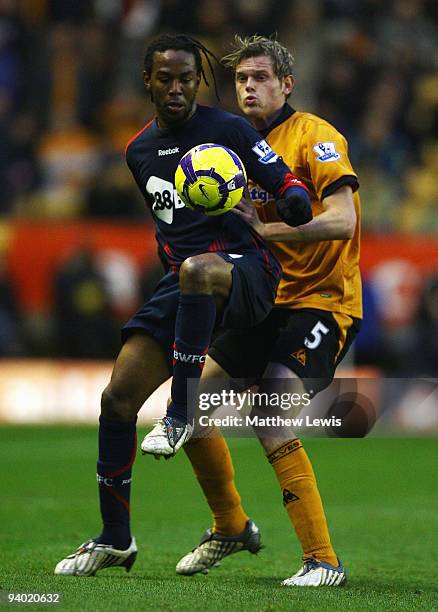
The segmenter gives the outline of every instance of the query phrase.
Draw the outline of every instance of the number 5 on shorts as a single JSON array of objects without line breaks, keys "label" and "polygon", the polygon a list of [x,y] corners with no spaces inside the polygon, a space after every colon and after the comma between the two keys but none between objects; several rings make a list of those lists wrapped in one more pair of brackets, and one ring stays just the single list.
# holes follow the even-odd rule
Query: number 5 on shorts
[{"label": "number 5 on shorts", "polygon": [[324,325],[321,321],[318,321],[312,329],[310,333],[312,338],[305,337],[304,341],[304,345],[308,348],[313,349],[317,348],[320,344],[322,340],[322,335],[326,335],[330,332],[329,328]]}]

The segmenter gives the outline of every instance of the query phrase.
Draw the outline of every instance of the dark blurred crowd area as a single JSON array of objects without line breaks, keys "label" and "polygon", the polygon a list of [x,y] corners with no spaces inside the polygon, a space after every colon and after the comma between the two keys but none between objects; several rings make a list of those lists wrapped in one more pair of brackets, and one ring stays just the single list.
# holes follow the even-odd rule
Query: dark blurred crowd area
[{"label": "dark blurred crowd area", "polygon": [[[433,0],[207,0],[188,2],[184,0],[0,0],[0,223],[24,219],[70,222],[81,219],[149,222],[148,213],[124,162],[124,146],[153,114],[153,108],[144,91],[142,77],[144,51],[149,41],[161,32],[188,33],[197,38],[219,57],[229,51],[235,34],[278,34],[279,40],[293,51],[296,59],[296,87],[290,102],[297,109],[317,113],[335,125],[349,139],[351,159],[360,177],[364,231],[438,236],[438,3]],[[60,266],[53,280],[54,308],[35,324],[20,310],[4,264],[0,265],[0,355],[111,358],[119,347],[118,330],[125,317],[150,293],[160,272],[159,265],[140,270],[123,296],[125,307],[117,307],[117,280],[128,285],[126,270],[117,277],[116,266],[104,265],[85,247]],[[356,348],[356,363],[376,365],[389,372],[428,373],[438,361],[438,275],[419,283],[415,307],[406,322],[394,325],[386,320],[378,282],[365,284],[366,323]],[[215,65],[221,106],[237,112],[231,75]],[[201,102],[218,104],[208,69],[209,86],[201,85]]]}]

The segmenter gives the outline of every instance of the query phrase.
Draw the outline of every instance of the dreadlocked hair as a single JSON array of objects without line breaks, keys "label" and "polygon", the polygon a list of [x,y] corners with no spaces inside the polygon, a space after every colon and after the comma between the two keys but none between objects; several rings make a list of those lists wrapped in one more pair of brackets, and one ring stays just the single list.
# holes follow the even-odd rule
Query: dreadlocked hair
[{"label": "dreadlocked hair", "polygon": [[236,34],[232,51],[221,59],[221,62],[225,67],[230,68],[235,72],[237,66],[242,60],[263,55],[271,58],[273,66],[274,72],[279,79],[293,74],[294,57],[288,49],[279,43],[275,34],[268,38],[268,37],[257,35],[248,36],[243,38]]},{"label": "dreadlocked hair", "polygon": [[200,74],[206,85],[209,87],[209,83],[206,76],[203,65],[203,58],[205,58],[212,76],[213,80],[216,97],[219,101],[219,97],[216,78],[212,63],[212,58],[220,66],[220,61],[213,52],[212,52],[199,41],[186,35],[182,34],[170,35],[172,34],[163,34],[150,43],[146,50],[144,61],[144,70],[146,74],[150,75],[152,70],[154,52],[164,52],[168,50],[182,50],[192,54],[195,59],[197,73]]}]

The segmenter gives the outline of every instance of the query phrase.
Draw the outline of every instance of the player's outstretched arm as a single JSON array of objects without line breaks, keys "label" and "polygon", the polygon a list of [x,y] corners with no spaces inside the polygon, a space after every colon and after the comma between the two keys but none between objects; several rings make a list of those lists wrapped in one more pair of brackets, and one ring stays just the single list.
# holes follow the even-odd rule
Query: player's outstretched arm
[{"label": "player's outstretched arm", "polygon": [[248,223],[267,241],[315,242],[323,240],[347,240],[353,237],[356,226],[356,213],[354,205],[352,191],[349,186],[344,186],[323,200],[324,211],[308,223],[297,227],[291,227],[282,222],[265,223],[261,222],[253,205],[248,198],[244,199],[235,207],[234,212]]}]

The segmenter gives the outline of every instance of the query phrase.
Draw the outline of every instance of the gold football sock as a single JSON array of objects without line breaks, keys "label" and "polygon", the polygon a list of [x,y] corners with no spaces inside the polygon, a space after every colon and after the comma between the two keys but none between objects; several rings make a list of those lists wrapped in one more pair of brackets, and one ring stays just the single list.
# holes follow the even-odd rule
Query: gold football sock
[{"label": "gold football sock", "polygon": [[325,515],[315,476],[309,459],[299,439],[293,439],[270,452],[267,457],[275,471],[283,494],[283,504],[295,529],[297,535],[303,549],[305,559],[313,557],[319,561],[323,561],[338,566],[336,555],[332,547]]},{"label": "gold football sock", "polygon": [[213,531],[225,535],[239,535],[245,528],[248,517],[242,507],[240,498],[234,482],[234,470],[230,453],[224,438],[218,430],[214,430],[212,436],[192,439],[184,448],[212,512],[214,521]]}]

